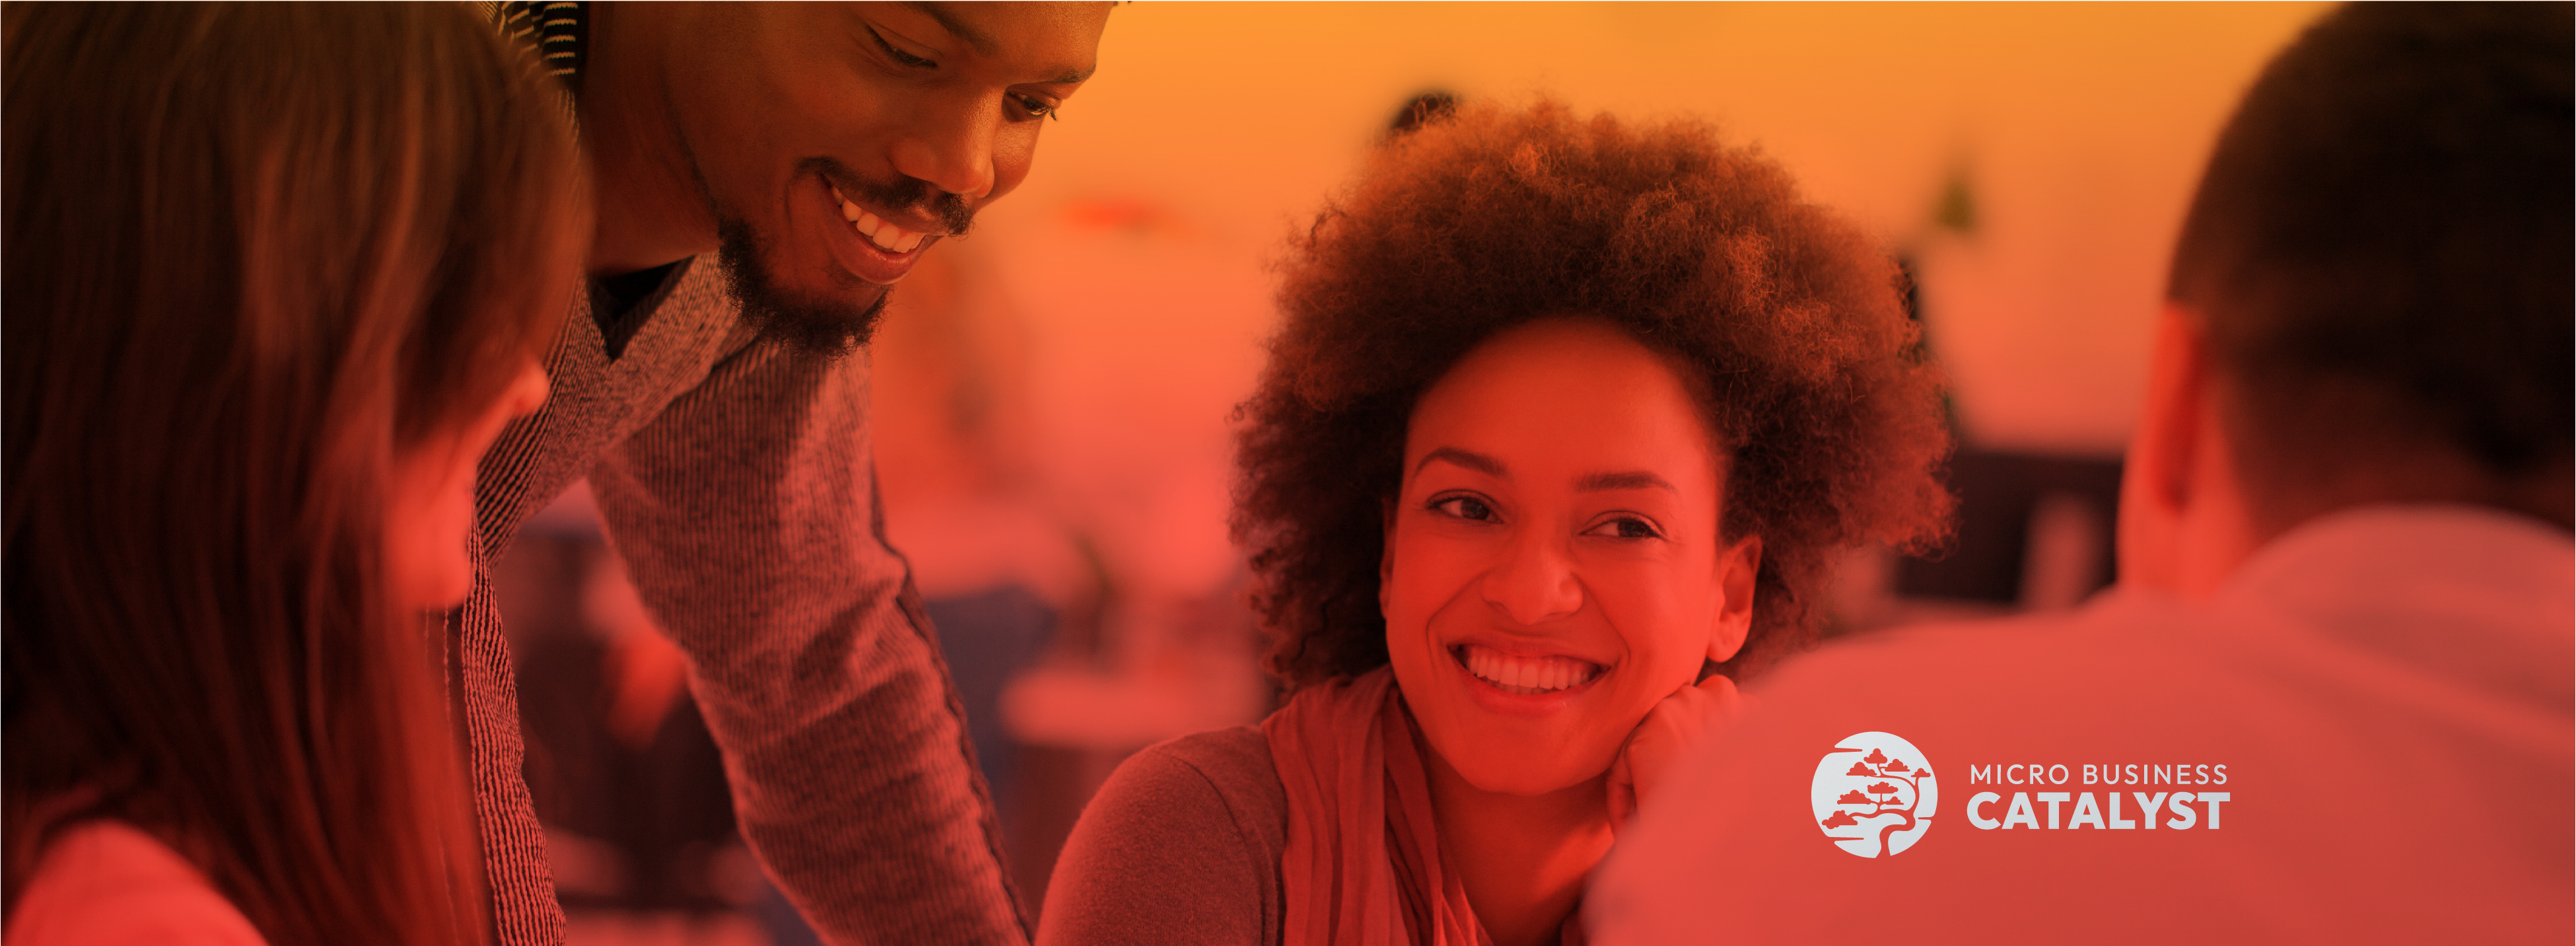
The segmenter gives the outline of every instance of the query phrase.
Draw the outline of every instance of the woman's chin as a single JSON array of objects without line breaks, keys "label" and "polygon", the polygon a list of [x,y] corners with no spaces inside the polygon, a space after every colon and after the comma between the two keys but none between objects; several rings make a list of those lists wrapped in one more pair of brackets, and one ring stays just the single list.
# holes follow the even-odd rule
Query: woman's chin
[{"label": "woman's chin", "polygon": [[1451,766],[1468,785],[1487,793],[1532,797],[1551,795],[1606,780],[1608,765],[1590,766],[1571,764],[1560,758],[1539,759],[1520,754],[1492,753],[1481,759],[1471,759],[1462,765],[1453,760]]},{"label": "woman's chin", "polygon": [[[1605,780],[1619,747],[1619,740],[1586,739],[1517,725],[1491,726],[1471,712],[1425,721],[1422,743],[1438,760],[1426,760],[1431,768],[1445,767],[1468,786],[1482,792],[1533,797],[1548,795]],[[1443,737],[1442,722],[1454,727]]]},{"label": "woman's chin", "polygon": [[1477,785],[1479,789],[1492,793],[1534,798],[1552,795],[1581,787],[1588,782],[1599,780],[1606,776],[1606,772],[1586,777],[1569,777],[1553,779],[1503,779],[1492,785]]}]

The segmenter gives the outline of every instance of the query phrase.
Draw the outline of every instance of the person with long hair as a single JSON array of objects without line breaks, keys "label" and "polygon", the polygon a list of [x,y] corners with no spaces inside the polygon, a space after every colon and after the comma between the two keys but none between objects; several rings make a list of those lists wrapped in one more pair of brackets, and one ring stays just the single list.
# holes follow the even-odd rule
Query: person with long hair
[{"label": "person with long hair", "polygon": [[5,9],[5,161],[0,161],[0,210],[5,210],[5,630],[0,630],[6,733],[0,777],[8,942],[474,943],[491,935],[466,783],[436,668],[447,638],[423,615],[467,596],[475,463],[505,423],[546,396],[537,358],[559,327],[578,274],[589,221],[583,179],[562,107],[531,64],[461,5],[20,5]]},{"label": "person with long hair", "polygon": [[1915,548],[1941,536],[1951,503],[1933,474],[1948,445],[1935,371],[1920,361],[1892,259],[1849,223],[1804,199],[1781,166],[1691,120],[1632,124],[1544,103],[1527,109],[1461,105],[1378,148],[1354,188],[1293,239],[1279,298],[1285,319],[1256,393],[1243,407],[1234,529],[1260,581],[1254,600],[1275,640],[1268,665],[1290,696],[1264,723],[1195,735],[1147,749],[1120,767],[1081,817],[1049,886],[1040,943],[1528,944],[1578,940],[1582,882],[1683,744],[1735,712],[1735,686],[1811,637],[1822,576],[1836,549],[1871,540]]}]

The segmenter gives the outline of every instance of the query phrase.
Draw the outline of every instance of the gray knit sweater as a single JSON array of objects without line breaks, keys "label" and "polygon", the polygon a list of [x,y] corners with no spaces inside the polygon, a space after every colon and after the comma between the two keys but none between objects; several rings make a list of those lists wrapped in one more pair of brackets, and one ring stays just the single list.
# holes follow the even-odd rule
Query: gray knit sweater
[{"label": "gray knit sweater", "polygon": [[[611,324],[634,330],[613,359],[592,308],[610,304],[596,284],[579,300],[549,358],[552,396],[541,412],[513,423],[483,462],[478,489],[479,560],[495,560],[526,517],[587,475],[610,538],[660,625],[689,657],[691,686],[725,758],[741,828],[762,862],[828,941],[1002,944],[1026,939],[1000,864],[1000,834],[969,748],[958,700],[903,561],[883,540],[870,463],[866,353],[828,360],[760,339],[738,312],[719,262],[709,255],[678,263],[656,291]],[[565,934],[521,767],[522,739],[510,661],[487,575],[452,625],[451,684],[462,719],[499,941],[510,946],[561,943]]]}]

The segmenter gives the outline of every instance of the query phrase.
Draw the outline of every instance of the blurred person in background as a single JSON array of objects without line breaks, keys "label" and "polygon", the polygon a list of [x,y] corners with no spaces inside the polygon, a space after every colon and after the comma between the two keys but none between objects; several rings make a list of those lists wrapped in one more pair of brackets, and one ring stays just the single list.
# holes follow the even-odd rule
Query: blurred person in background
[{"label": "blurred person in background", "polygon": [[981,767],[1007,827],[1011,826],[1017,747],[1005,729],[998,703],[1006,682],[1040,661],[1064,616],[1095,607],[1102,593],[1082,542],[1058,513],[1037,475],[1028,374],[1028,326],[998,290],[997,262],[963,245],[922,261],[874,345],[879,359],[871,389],[887,537],[904,554],[948,657]]},{"label": "blurred person in background", "polygon": [[[1002,841],[933,632],[900,558],[884,539],[870,468],[867,343],[894,286],[942,239],[965,232],[977,210],[1012,191],[1028,173],[1041,128],[1092,73],[1108,4],[649,4],[507,3],[494,8],[495,26],[541,53],[562,85],[602,195],[585,282],[548,362],[558,395],[546,411],[508,429],[486,464],[478,498],[477,561],[496,559],[522,521],[586,476],[607,534],[658,627],[685,653],[692,693],[724,756],[741,832],[778,883],[827,940],[1009,944],[1026,938],[999,860]],[[520,716],[497,609],[481,589],[462,611],[456,672],[498,929],[508,945],[558,942],[565,924],[545,866],[544,836],[521,776]]]},{"label": "blurred person in background", "polygon": [[594,929],[649,922],[714,935],[761,884],[739,842],[720,755],[685,687],[685,659],[656,628],[595,529],[541,520],[522,530],[508,555],[491,569],[497,598],[508,627],[518,683],[527,708],[525,772],[538,816],[545,826],[551,872],[578,941]]},{"label": "blurred person in background", "polygon": [[1006,690],[1041,662],[1087,664],[1100,649],[1101,608],[1112,597],[1096,546],[1070,524],[1060,484],[1042,476],[1037,450],[1037,412],[1031,389],[1032,331],[1023,311],[1001,291],[1001,261],[967,243],[922,260],[876,340],[871,394],[880,487],[889,542],[903,552],[946,654],[980,766],[1008,840],[1013,883],[1024,909],[1034,916],[1053,851],[1083,799],[1061,797],[1093,787],[1062,777],[1051,749],[1033,744],[1008,724],[1002,701]]},{"label": "blurred person in background", "polygon": [[1245,417],[1235,528],[1260,579],[1254,599],[1275,638],[1268,666],[1291,689],[1288,703],[1262,723],[1182,737],[1130,758],[1095,797],[1059,861],[1042,916],[1042,943],[1550,943],[1578,939],[1581,882],[1686,737],[1734,710],[1734,686],[1812,633],[1812,596],[1835,550],[1869,539],[1913,547],[1939,535],[1949,505],[1932,472],[1947,446],[1933,370],[1915,361],[1892,262],[1846,221],[1804,200],[1780,166],[1689,121],[1631,125],[1545,103],[1520,111],[1473,105],[1439,109],[1372,154],[1358,184],[1293,242],[1280,301],[1287,318]]},{"label": "blurred person in background", "polygon": [[[2356,5],[2329,12],[2265,68],[2216,142],[2174,253],[2144,414],[2129,451],[2118,531],[2122,584],[2074,614],[1891,635],[1802,658],[1773,677],[1753,718],[1694,753],[1641,816],[1640,841],[1612,856],[1590,898],[1603,942],[1883,942],[1893,935],[2017,942],[2568,942],[2576,903],[2576,668],[2576,548],[2570,547],[2576,332],[2576,153],[2576,25],[2568,5]],[[1854,857],[1817,832],[1816,761],[1854,733],[1893,732],[1939,760],[1938,795],[1961,807],[1899,856]],[[1978,788],[1972,765],[2054,762],[2042,829],[2024,783]],[[2089,762],[2119,774],[2088,789],[2070,770]]]},{"label": "blurred person in background", "polygon": [[455,5],[35,5],[6,8],[5,184],[6,536],[5,764],[0,767],[8,943],[457,944],[488,940],[469,801],[432,659],[446,644],[425,616],[467,596],[475,462],[506,422],[546,396],[537,358],[562,321],[590,222],[570,131],[532,62]]}]

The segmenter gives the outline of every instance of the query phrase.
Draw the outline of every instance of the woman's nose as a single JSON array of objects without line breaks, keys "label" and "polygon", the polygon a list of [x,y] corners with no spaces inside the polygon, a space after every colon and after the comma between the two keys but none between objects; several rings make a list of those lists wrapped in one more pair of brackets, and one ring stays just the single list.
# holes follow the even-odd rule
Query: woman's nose
[{"label": "woman's nose", "polygon": [[1515,539],[1502,562],[1487,574],[1482,584],[1484,598],[1513,622],[1523,625],[1534,625],[1573,614],[1581,608],[1583,593],[1563,544],[1537,535]]}]

